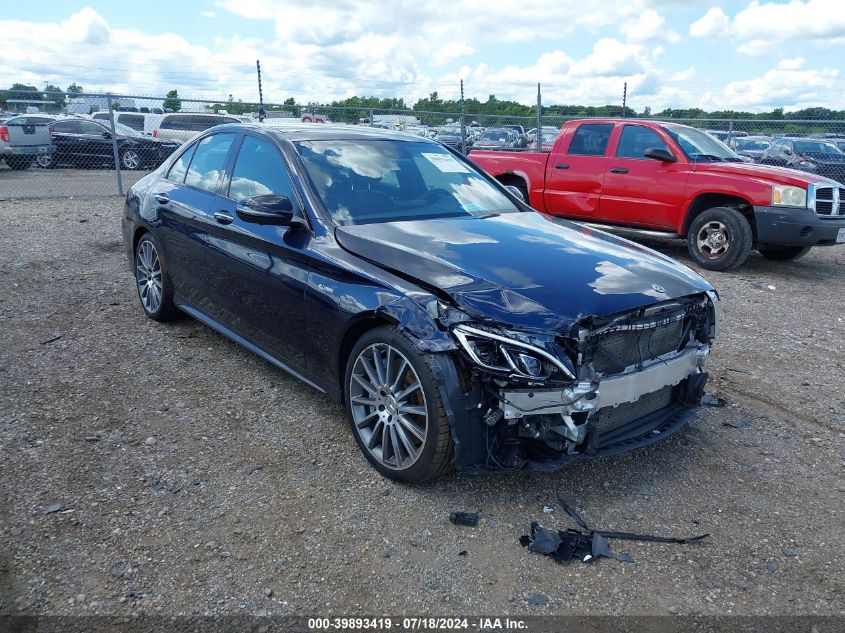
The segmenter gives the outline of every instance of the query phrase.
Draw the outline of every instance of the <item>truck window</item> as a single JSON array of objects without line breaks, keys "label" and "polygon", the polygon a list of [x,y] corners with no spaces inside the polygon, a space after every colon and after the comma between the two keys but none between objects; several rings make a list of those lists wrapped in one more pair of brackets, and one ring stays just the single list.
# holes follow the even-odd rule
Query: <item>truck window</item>
[{"label": "truck window", "polygon": [[588,123],[580,125],[573,136],[568,149],[568,154],[577,155],[604,155],[613,128],[613,124],[596,124]]},{"label": "truck window", "polygon": [[663,149],[668,151],[668,147],[659,135],[653,129],[639,125],[624,125],[616,152],[616,156],[620,158],[634,158],[639,159],[644,158],[645,149]]}]

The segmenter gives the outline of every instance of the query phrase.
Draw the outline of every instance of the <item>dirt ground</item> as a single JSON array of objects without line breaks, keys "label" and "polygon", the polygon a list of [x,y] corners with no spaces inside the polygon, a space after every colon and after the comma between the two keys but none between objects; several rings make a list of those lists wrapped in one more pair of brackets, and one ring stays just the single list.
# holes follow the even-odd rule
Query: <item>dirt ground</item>
[{"label": "dirt ground", "polygon": [[[806,614],[845,615],[845,550],[843,542],[845,483],[845,247],[815,249],[798,263],[772,263],[755,254],[736,272],[706,274],[723,297],[724,323],[714,350],[709,393],[726,399],[725,407],[704,407],[691,427],[658,445],[612,459],[579,463],[553,474],[516,474],[475,478],[454,474],[425,486],[400,486],[378,476],[359,453],[339,406],[190,318],[165,327],[143,317],[119,243],[120,199],[0,202],[0,614],[349,614]],[[560,493],[593,527],[677,536],[710,535],[704,542],[687,546],[611,541],[612,548],[635,559],[563,566],[519,546],[533,519],[550,528],[576,527],[555,501]],[[453,526],[447,518],[455,510],[478,511],[482,520],[476,528]],[[657,245],[688,264],[680,245]]]}]

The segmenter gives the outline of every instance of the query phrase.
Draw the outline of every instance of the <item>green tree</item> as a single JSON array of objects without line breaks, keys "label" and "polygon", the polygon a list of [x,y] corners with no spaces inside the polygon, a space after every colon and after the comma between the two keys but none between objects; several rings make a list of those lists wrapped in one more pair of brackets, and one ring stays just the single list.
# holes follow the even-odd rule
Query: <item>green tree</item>
[{"label": "green tree", "polygon": [[168,92],[162,104],[163,108],[171,110],[177,113],[181,108],[181,99],[179,99],[178,91],[175,89]]},{"label": "green tree", "polygon": [[14,83],[8,90],[0,90],[0,102],[5,107],[9,107],[14,110],[18,109],[16,105],[8,106],[7,101],[10,99],[41,99],[42,95],[35,86],[19,83]]},{"label": "green tree", "polygon": [[51,100],[57,109],[62,109],[66,104],[66,100],[64,92],[59,87],[47,82],[45,85],[44,94],[45,98]]},{"label": "green tree", "polygon": [[78,94],[84,92],[83,87],[74,82],[69,85],[66,90],[66,93],[71,94]]}]

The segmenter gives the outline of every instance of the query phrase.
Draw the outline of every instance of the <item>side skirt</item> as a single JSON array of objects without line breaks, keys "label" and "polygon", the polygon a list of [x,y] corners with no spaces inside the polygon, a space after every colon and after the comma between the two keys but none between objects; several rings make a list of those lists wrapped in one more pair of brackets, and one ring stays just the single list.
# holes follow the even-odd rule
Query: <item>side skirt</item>
[{"label": "side skirt", "polygon": [[235,342],[274,365],[322,393],[326,394],[335,399],[339,399],[339,392],[335,394],[335,390],[325,388],[270,354],[198,310],[182,301],[177,297],[175,302],[178,307],[192,317]]}]

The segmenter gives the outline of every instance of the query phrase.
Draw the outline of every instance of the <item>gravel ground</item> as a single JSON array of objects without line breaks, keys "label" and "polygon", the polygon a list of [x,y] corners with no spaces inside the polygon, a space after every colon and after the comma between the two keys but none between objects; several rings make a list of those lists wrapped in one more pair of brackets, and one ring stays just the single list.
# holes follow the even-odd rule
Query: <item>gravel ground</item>
[{"label": "gravel ground", "polygon": [[[845,398],[841,383],[845,364],[845,248],[817,249],[798,263],[773,263],[755,254],[738,272],[707,275],[722,294],[725,316],[714,354],[710,392],[727,400],[726,407],[704,407],[691,427],[658,445],[612,459],[576,464],[552,475],[524,473],[480,478],[452,475],[423,487],[400,486],[379,477],[358,453],[340,407],[190,318],[165,327],[143,317],[121,250],[118,199],[0,202],[0,327],[3,357],[0,389],[0,614],[458,614],[845,614],[845,550],[842,546]],[[576,527],[555,502],[560,493],[595,527],[682,536],[711,533],[705,542],[686,546],[612,541],[613,550],[630,554],[635,561],[561,565],[520,548],[518,540],[538,518],[547,527]],[[447,517],[454,510],[479,511],[481,520],[477,528],[452,526]],[[678,245],[660,246],[672,255],[688,261]]]},{"label": "gravel ground", "polygon": [[[0,201],[30,198],[45,198],[57,196],[70,197],[82,197],[88,199],[92,196],[114,196],[117,190],[116,171],[104,169],[81,169],[59,168],[46,170],[33,166],[26,170],[11,170],[4,163],[0,163]],[[121,175],[124,191],[150,171],[133,171],[122,169]]]}]

